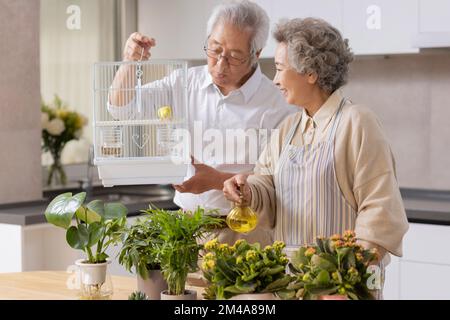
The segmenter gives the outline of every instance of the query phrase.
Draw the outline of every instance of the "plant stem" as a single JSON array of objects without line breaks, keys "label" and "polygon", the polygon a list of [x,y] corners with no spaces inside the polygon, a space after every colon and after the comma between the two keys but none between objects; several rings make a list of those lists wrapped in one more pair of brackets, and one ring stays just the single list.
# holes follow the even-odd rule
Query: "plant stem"
[{"label": "plant stem", "polygon": [[86,247],[86,251],[88,255],[88,258],[89,262],[94,263],[96,262],[96,259],[95,261],[90,247]]}]

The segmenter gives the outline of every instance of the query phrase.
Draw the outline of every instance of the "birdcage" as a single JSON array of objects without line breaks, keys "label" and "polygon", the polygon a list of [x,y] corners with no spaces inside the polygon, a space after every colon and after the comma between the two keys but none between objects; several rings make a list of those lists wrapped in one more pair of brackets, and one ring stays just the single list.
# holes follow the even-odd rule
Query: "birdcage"
[{"label": "birdcage", "polygon": [[104,186],[146,184],[166,184],[182,182],[186,174],[188,162],[188,141],[185,137],[187,126],[187,63],[183,61],[149,60],[151,61],[97,63],[94,67],[94,163],[98,168],[100,178]]}]

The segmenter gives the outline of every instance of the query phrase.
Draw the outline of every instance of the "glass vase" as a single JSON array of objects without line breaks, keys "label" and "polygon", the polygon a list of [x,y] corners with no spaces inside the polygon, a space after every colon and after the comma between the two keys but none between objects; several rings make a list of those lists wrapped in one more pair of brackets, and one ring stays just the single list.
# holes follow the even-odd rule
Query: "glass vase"
[{"label": "glass vase", "polygon": [[67,177],[63,166],[61,162],[61,156],[60,152],[51,152],[51,155],[53,159],[53,163],[50,165],[48,173],[47,182],[47,186],[54,185],[66,185],[67,181]]}]

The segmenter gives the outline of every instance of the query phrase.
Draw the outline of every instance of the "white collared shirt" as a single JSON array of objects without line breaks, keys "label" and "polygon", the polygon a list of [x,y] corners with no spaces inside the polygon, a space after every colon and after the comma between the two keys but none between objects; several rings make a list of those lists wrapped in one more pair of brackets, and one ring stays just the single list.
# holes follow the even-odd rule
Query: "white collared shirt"
[{"label": "white collared shirt", "polygon": [[[188,68],[188,113],[187,118],[190,135],[194,138],[194,124],[201,125],[203,133],[208,129],[212,135],[208,138],[203,136],[203,147],[198,149],[193,148],[192,153],[196,159],[221,171],[236,173],[252,171],[255,163],[237,164],[232,164],[221,157],[216,157],[215,151],[209,152],[207,145],[213,142],[223,145],[223,153],[228,152],[226,146],[227,142],[225,138],[227,129],[253,129],[260,134],[262,129],[274,129],[290,114],[298,112],[298,108],[288,105],[278,89],[261,71],[259,66],[248,80],[239,89],[235,90],[224,96],[213,82],[207,66]],[[224,197],[221,190],[211,190],[199,195],[176,192],[174,202],[183,209],[194,210],[198,205],[208,209],[218,209],[224,214],[229,212],[231,205]],[[123,107],[108,106],[109,113],[116,119],[133,119],[137,117],[134,104],[130,104]],[[176,89],[179,85],[178,75],[174,73],[165,79],[145,85],[144,87],[163,87]],[[245,156],[249,159],[249,146],[235,151],[241,158]],[[266,142],[263,134],[260,139],[256,157],[256,161]],[[191,165],[185,180],[187,180],[194,174],[195,170]],[[141,113],[144,117],[153,111],[151,107]],[[224,136],[223,141],[217,141],[215,134]],[[153,106],[153,103],[143,101],[142,106]],[[172,105],[177,104],[173,100]],[[199,143],[198,139],[194,143]]]}]

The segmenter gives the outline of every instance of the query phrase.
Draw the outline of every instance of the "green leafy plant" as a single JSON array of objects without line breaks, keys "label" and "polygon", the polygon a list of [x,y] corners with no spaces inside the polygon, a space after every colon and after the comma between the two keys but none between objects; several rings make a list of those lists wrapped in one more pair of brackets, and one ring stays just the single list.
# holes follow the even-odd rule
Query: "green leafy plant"
[{"label": "green leafy plant", "polygon": [[289,260],[282,251],[285,246],[283,242],[276,241],[272,246],[267,246],[261,250],[259,243],[250,244],[243,240],[237,240],[233,246],[225,244],[220,244],[217,239],[213,239],[205,244],[205,254],[203,258],[202,268],[203,273],[209,284],[205,291],[204,296],[207,299],[228,299],[238,294],[259,293],[275,293],[285,288],[291,280],[290,276],[286,274],[286,267]]},{"label": "green leafy plant", "polygon": [[147,214],[145,217],[138,219],[135,224],[123,230],[124,238],[123,246],[119,256],[119,263],[123,265],[130,273],[134,267],[135,272],[141,276],[144,280],[149,278],[149,271],[154,270],[159,270],[160,268],[159,248],[161,247],[163,241],[160,236],[161,234],[161,229],[159,224],[150,216],[151,211],[144,210],[143,212]]},{"label": "green leafy plant", "polygon": [[146,294],[142,292],[138,291],[136,291],[129,295],[128,300],[148,300],[148,298]]},{"label": "green leafy plant", "polygon": [[[99,200],[94,200],[84,205],[86,195],[85,191],[77,194],[67,193],[59,195],[52,200],[45,211],[46,220],[53,225],[66,229],[66,240],[70,247],[84,251],[87,254],[87,263],[100,263],[105,262],[108,257],[106,250],[110,245],[114,245],[120,241],[121,231],[124,227],[126,222],[127,209],[122,203],[105,203]],[[72,225],[73,218],[75,218],[75,225]]]},{"label": "green leafy plant", "polygon": [[198,257],[200,249],[204,246],[197,243],[197,240],[203,238],[212,227],[219,225],[223,222],[216,217],[217,211],[215,210],[206,211],[199,206],[194,212],[181,210],[175,211],[168,211],[160,209],[148,209],[149,218],[160,226],[160,233],[159,238],[163,241],[158,248],[158,256],[160,260],[162,274],[168,284],[168,293],[171,295],[181,295],[185,293],[185,285],[188,273],[198,271]]},{"label": "green leafy plant", "polygon": [[378,261],[378,254],[376,249],[368,250],[364,248],[356,243],[355,233],[352,231],[346,231],[343,236],[339,235],[335,235],[329,238],[316,238],[316,245],[301,247],[293,256],[289,265],[290,270],[295,276],[295,280],[288,285],[287,289],[282,292],[282,297],[286,299],[317,299],[325,295],[344,295],[349,299],[355,300],[362,299],[374,299],[367,285],[368,278],[372,275],[366,271],[368,267],[372,262]]}]

